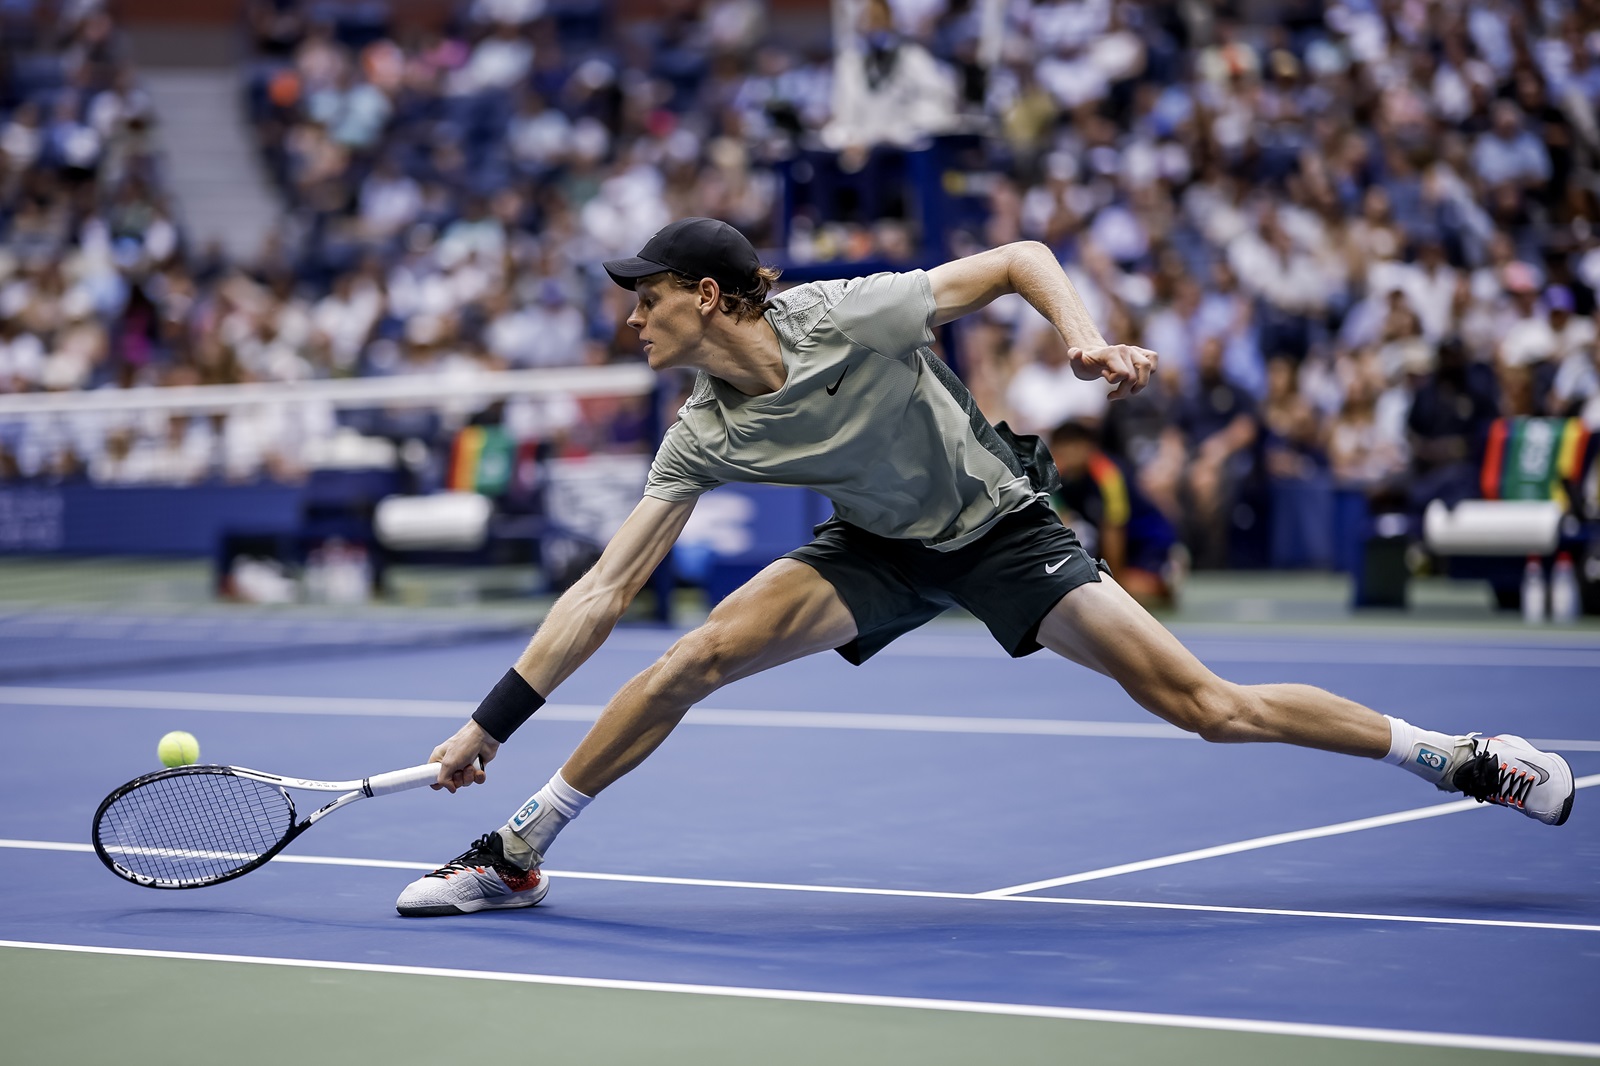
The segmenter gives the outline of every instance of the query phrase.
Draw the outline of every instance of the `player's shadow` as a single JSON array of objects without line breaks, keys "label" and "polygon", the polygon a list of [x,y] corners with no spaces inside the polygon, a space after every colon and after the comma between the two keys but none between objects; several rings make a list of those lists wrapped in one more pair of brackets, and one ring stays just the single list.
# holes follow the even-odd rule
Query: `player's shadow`
[{"label": "player's shadow", "polygon": [[381,927],[395,914],[391,908],[374,906],[370,915],[354,920],[265,911],[244,907],[188,907],[172,905],[129,909],[109,913],[93,925],[101,931],[118,935],[166,936],[173,940],[278,939],[292,930],[325,934],[337,931],[370,932]]}]

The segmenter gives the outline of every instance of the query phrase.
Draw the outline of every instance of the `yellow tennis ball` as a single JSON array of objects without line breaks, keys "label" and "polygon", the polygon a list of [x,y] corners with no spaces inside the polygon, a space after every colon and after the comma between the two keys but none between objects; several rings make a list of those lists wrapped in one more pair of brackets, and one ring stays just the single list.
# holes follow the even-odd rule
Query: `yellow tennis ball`
[{"label": "yellow tennis ball", "polygon": [[184,731],[172,731],[163,736],[158,745],[158,754],[161,762],[168,767],[176,767],[198,762],[200,755],[198,741],[192,734]]}]

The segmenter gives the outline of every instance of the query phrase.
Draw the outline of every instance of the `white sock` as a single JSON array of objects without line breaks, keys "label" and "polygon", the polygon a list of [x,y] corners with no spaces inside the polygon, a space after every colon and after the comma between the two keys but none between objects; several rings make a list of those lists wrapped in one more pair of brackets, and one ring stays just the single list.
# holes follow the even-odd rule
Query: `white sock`
[{"label": "white sock", "polygon": [[1391,744],[1389,753],[1384,757],[1384,761],[1400,766],[1412,773],[1446,790],[1451,790],[1443,783],[1459,738],[1437,732],[1420,729],[1399,718],[1386,715],[1391,727]]},{"label": "white sock", "polygon": [[525,869],[542,864],[547,850],[561,830],[591,802],[593,798],[574,789],[557,771],[547,784],[526,801],[500,831],[505,857]]}]

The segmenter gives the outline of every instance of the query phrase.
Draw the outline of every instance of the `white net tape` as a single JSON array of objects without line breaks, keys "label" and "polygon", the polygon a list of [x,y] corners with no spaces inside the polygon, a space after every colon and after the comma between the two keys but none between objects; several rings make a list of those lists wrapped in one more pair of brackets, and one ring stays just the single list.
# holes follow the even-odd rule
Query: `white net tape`
[{"label": "white net tape", "polygon": [[[213,477],[250,478],[259,474],[330,467],[393,467],[413,436],[426,436],[436,448],[441,438],[493,402],[505,401],[504,424],[517,437],[549,437],[580,422],[579,401],[593,398],[634,399],[651,395],[657,377],[644,365],[609,366],[237,385],[126,389],[0,395],[0,449],[9,454],[23,480],[79,471],[95,483],[190,483]],[[365,432],[339,412],[378,412],[386,421],[383,432]],[[406,431],[407,419],[428,430]]]}]

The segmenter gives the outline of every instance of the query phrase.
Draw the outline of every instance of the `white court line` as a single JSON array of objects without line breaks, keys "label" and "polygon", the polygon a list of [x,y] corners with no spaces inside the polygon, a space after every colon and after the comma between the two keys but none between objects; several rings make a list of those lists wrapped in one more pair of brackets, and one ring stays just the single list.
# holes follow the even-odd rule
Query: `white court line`
[{"label": "white court line", "polygon": [[[471,714],[477,704],[464,701],[338,697],[271,696],[169,691],[0,686],[0,705],[143,709],[178,711],[328,715],[463,718]],[[1132,723],[1019,718],[707,708],[695,708],[683,720],[691,725],[1017,735],[1087,736],[1150,739],[1197,739],[1193,736],[1158,720]],[[599,705],[551,703],[540,708],[539,717],[552,720],[593,722],[603,708]]]},{"label": "white court line", "polygon": [[[1351,638],[1347,632],[1293,632],[1280,639],[1265,640],[1179,629],[1178,634],[1197,656],[1208,663],[1299,663],[1329,665],[1391,665],[1424,668],[1455,666],[1600,669],[1600,633],[1586,646],[1578,633],[1570,646],[1533,645],[1519,647],[1513,638],[1475,639],[1479,635],[1441,633],[1428,638],[1408,635],[1403,640]],[[17,629],[44,629],[52,636],[65,625],[102,631],[87,636],[132,641],[208,641],[264,645],[276,643],[305,644],[307,633],[317,634],[324,644],[381,646],[384,638],[392,636],[398,644],[461,633],[462,625],[446,621],[423,627],[404,620],[296,619],[268,616],[252,617],[247,628],[236,628],[239,618],[200,618],[201,633],[190,633],[196,620],[177,616],[155,618],[112,615],[62,620],[54,617],[0,619],[0,633]],[[983,630],[974,628],[970,634],[925,634],[893,643],[879,654],[897,658],[1011,659]],[[659,655],[682,633],[617,630],[606,640],[607,649]],[[536,629],[536,619],[527,620],[528,633]],[[484,628],[500,628],[501,623],[491,623]],[[69,640],[86,634],[68,633]]]},{"label": "white court line", "polygon": [[[1475,800],[1467,799],[1318,827],[1270,835],[1197,850],[991,890],[978,895],[986,897],[1003,897],[1186,863],[1285,844],[1355,832],[1426,819],[1473,809],[1482,805]],[[1575,779],[1575,788],[1580,789],[1600,784],[1600,773]]]},{"label": "white court line", "polygon": [[[804,893],[958,900],[1039,903],[1100,908],[1140,909],[1265,916],[1330,919],[1599,933],[1600,925],[1358,912],[1343,912],[1123,900],[1022,895],[995,896],[991,894],[748,881],[604,873],[546,869],[550,878],[661,885]],[[425,871],[436,869],[438,863],[341,857],[279,854],[271,863]],[[0,848],[92,854],[92,846],[85,843],[0,839]]]},{"label": "white court line", "polygon": [[[1600,647],[1577,645],[1566,647],[1537,646],[1519,647],[1501,642],[1387,641],[1341,638],[1316,639],[1297,633],[1277,641],[1193,634],[1184,635],[1185,645],[1208,663],[1300,663],[1330,665],[1392,665],[1425,668],[1454,666],[1600,669]],[[410,642],[461,633],[462,625],[448,622],[419,627],[406,622],[318,620],[298,622],[281,618],[252,619],[246,628],[230,627],[239,620],[225,619],[218,626],[210,619],[147,619],[114,616],[79,619],[69,623],[75,632],[60,634],[63,623],[55,619],[0,621],[0,634],[29,635],[18,631],[32,629],[69,640],[83,638],[141,642],[179,642],[200,640],[228,644],[307,644],[309,635],[326,644],[382,647],[386,639],[410,648]],[[1011,659],[983,630],[974,630],[970,636],[933,634],[894,643],[878,654],[896,658]],[[616,631],[607,639],[605,647],[618,651],[660,655],[679,635]]]},{"label": "white court line", "polygon": [[[466,701],[239,694],[117,689],[0,686],[0,706],[37,706],[235,713],[261,713],[321,716],[406,717],[461,719],[471,714],[478,704]],[[691,725],[783,728],[803,728],[995,735],[1021,735],[1194,740],[1199,738],[1160,721],[1118,722],[1025,718],[708,708],[694,708],[683,721]],[[547,720],[591,722],[598,718],[602,705],[550,703],[542,706],[537,716]],[[1533,738],[1530,742],[1547,750],[1600,751],[1600,741]]]},{"label": "white court line", "polygon": [[[1410,644],[1359,646],[1312,643],[1265,643],[1191,638],[1183,643],[1201,660],[1209,664],[1297,664],[1413,667],[1418,668],[1465,667],[1565,668],[1600,669],[1600,649],[1583,648],[1559,649],[1455,646],[1425,647]],[[1010,658],[1004,650],[975,639],[969,642],[946,640],[937,645],[900,648],[894,643],[878,654],[902,657],[939,658]]]},{"label": "white court line", "polygon": [[[412,717],[465,717],[475,709],[477,704],[466,701],[340,697],[317,697],[124,689],[0,686],[0,704],[63,707],[172,710],[177,711]],[[571,717],[574,712],[599,711],[575,705],[554,705],[568,713],[551,716],[558,718]]]},{"label": "white court line", "polygon": [[1583,1057],[1600,1057],[1600,1044],[1527,1038],[1461,1034],[1113,1010],[731,986],[707,985],[345,962],[0,940],[0,948],[9,948],[162,959],[519,983],[526,984],[886,1008],[1160,1026],[1178,1028]]},{"label": "white court line", "polygon": [[[1351,639],[1347,634],[1322,636],[1296,632],[1271,640],[1180,631],[1178,635],[1199,658],[1208,663],[1301,663],[1327,665],[1392,665],[1425,668],[1448,666],[1487,667],[1560,667],[1600,670],[1600,633],[1587,645],[1578,636],[1571,646],[1516,646],[1514,641],[1443,637],[1435,640]],[[1010,660],[1011,656],[979,628],[969,635],[926,633],[896,641],[878,654],[900,658],[945,658]],[[605,645],[616,650],[650,653],[663,652],[679,634],[657,634],[635,631],[616,631]]]}]

